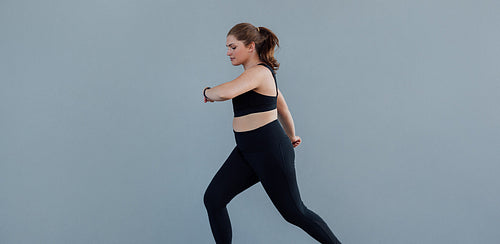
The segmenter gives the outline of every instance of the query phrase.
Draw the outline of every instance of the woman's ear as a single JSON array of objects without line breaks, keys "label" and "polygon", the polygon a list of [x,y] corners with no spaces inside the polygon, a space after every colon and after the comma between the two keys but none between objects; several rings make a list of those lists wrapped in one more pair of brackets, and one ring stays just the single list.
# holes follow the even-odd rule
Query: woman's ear
[{"label": "woman's ear", "polygon": [[249,53],[250,53],[254,51],[255,51],[255,42],[251,42],[249,45]]}]

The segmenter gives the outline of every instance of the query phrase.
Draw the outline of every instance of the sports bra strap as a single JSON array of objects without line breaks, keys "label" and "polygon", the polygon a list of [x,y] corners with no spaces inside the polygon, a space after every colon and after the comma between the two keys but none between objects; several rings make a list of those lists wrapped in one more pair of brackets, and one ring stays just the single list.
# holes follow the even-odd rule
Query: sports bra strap
[{"label": "sports bra strap", "polygon": [[276,90],[276,98],[278,95],[278,89],[277,85],[276,76],[274,69],[267,64],[265,63],[260,63],[257,65],[262,65],[268,68],[271,72],[273,76],[275,82]]}]

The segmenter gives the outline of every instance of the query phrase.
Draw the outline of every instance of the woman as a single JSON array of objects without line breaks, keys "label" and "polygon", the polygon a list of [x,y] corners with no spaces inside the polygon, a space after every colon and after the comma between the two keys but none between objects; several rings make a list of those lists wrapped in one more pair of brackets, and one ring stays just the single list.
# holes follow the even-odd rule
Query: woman
[{"label": "woman", "polygon": [[265,27],[256,27],[248,23],[242,23],[236,25],[228,32],[226,45],[231,62],[234,66],[243,65],[244,71],[240,76],[231,81],[212,88],[206,87],[203,92],[205,102],[224,101],[232,99],[234,113],[233,128],[237,145],[212,180],[207,189],[204,196],[204,202],[208,213],[210,224],[216,243],[231,243],[232,235],[231,226],[226,206],[236,195],[260,181],[271,200],[285,220],[301,228],[320,243],[340,243],[324,221],[317,215],[305,207],[300,197],[296,179],[294,164],[294,150],[301,142],[301,138],[295,135],[294,123],[283,96],[276,86],[275,71],[280,65],[274,57],[274,50],[279,44],[278,39],[274,33]]}]

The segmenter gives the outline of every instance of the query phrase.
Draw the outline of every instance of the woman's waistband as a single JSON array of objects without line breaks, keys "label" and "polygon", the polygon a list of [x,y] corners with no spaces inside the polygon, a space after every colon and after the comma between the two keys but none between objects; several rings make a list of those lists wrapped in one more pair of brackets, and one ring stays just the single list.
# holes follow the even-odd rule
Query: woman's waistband
[{"label": "woman's waistband", "polygon": [[236,143],[239,148],[245,151],[260,151],[273,146],[280,142],[280,140],[289,140],[281,125],[277,119],[256,129],[248,131],[238,132],[233,130],[235,137]]}]

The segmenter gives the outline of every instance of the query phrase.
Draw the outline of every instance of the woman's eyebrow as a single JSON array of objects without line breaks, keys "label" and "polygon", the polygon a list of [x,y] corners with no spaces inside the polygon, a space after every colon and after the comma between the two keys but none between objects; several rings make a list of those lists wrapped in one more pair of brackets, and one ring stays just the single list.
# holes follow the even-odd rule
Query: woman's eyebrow
[{"label": "woman's eyebrow", "polygon": [[227,44],[226,47],[228,47],[234,45],[234,43],[229,43],[231,44]]}]

